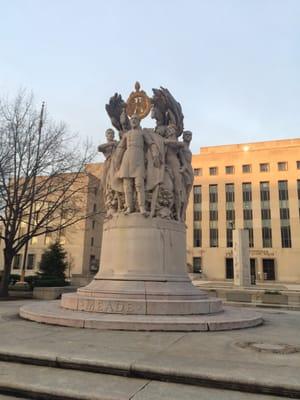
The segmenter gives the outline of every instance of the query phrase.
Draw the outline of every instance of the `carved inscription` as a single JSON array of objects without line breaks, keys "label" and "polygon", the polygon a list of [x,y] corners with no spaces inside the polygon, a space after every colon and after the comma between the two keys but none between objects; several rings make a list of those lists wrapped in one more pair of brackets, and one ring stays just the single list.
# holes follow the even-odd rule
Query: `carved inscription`
[{"label": "carved inscription", "polygon": [[112,301],[92,299],[91,300],[83,299],[79,299],[78,310],[92,312],[105,313],[122,314],[126,314],[141,313],[142,304],[136,304],[128,302]]}]

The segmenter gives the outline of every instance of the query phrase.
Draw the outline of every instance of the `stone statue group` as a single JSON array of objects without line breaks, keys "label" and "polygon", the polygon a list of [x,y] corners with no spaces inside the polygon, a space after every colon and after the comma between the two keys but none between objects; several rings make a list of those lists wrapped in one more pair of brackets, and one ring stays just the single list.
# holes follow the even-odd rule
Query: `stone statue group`
[{"label": "stone statue group", "polygon": [[[180,105],[166,88],[153,89],[154,95],[150,100],[144,92],[139,90],[139,84],[136,84],[136,92],[131,95],[126,104],[120,94],[115,94],[106,106],[112,124],[119,132],[119,141],[115,140],[115,134],[113,129],[107,129],[106,134],[107,142],[98,147],[98,151],[103,153],[106,159],[103,166],[102,179],[107,217],[110,217],[117,213],[129,214],[137,212],[145,216],[156,217],[180,221],[184,221],[189,197],[193,184],[192,154],[189,147],[192,139],[192,132],[183,130],[183,116]],[[140,127],[141,119],[151,111],[151,118],[156,119],[156,127],[153,129]],[[182,141],[178,140],[182,134]]]}]

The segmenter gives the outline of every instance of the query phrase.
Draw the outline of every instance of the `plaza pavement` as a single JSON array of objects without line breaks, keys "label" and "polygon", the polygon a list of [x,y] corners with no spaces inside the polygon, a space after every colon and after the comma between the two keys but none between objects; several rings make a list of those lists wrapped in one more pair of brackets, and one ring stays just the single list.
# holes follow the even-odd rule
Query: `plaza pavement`
[{"label": "plaza pavement", "polygon": [[[33,300],[0,302],[0,392],[4,395],[9,393],[27,398],[72,399],[113,399],[154,400],[213,399],[269,400],[281,397],[300,398],[300,312],[268,309],[259,309],[265,320],[264,326],[249,329],[221,332],[144,332],[104,331],[44,325],[20,319],[18,315],[19,306]],[[264,343],[268,345],[284,344],[296,352],[289,354],[269,352],[261,352],[248,347],[248,343]]]}]

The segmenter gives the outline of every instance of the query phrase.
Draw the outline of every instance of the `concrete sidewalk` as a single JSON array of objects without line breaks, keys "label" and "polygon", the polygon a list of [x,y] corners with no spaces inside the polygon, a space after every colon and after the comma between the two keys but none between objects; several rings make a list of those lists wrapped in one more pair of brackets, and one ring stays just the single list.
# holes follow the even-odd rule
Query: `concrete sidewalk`
[{"label": "concrete sidewalk", "polygon": [[[191,333],[104,331],[50,326],[31,322],[20,319],[17,314],[18,307],[26,301],[0,302],[0,360],[5,361],[44,365],[56,368],[67,368],[140,378],[150,380],[178,382],[186,384],[238,390],[245,392],[266,393],[296,398],[300,398],[300,312],[288,311],[260,310],[265,320],[265,324],[259,327],[236,331]],[[253,343],[259,344],[264,343],[263,349],[252,347]],[[278,345],[287,345],[285,349],[287,353]],[[161,398],[153,396],[148,398]]]}]

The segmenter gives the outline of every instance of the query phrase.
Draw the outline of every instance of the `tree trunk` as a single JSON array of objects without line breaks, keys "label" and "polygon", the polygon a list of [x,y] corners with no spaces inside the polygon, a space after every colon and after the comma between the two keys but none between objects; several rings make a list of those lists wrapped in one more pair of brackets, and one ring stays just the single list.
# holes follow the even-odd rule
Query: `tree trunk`
[{"label": "tree trunk", "polygon": [[4,269],[1,280],[0,285],[0,298],[7,297],[8,297],[8,290],[10,277],[12,264],[13,259],[14,255],[13,252],[9,251],[6,249],[3,250],[4,254]]}]

